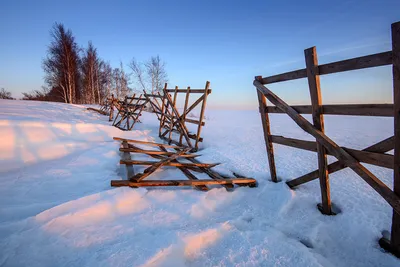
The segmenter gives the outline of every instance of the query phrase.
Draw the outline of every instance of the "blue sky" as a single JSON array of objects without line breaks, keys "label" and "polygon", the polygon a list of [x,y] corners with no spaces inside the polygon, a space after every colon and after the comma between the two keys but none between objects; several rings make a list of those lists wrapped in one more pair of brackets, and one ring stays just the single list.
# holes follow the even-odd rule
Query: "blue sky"
[{"label": "blue sky", "polygon": [[[158,55],[167,62],[167,70],[171,87],[203,87],[206,80],[210,80],[213,91],[209,99],[209,106],[215,108],[256,109],[256,94],[252,82],[255,75],[267,76],[304,67],[304,49],[313,46],[317,47],[319,62],[323,63],[390,50],[390,24],[400,20],[400,0],[284,1],[189,1],[22,1],[0,0],[0,86],[12,91],[14,96],[20,97],[22,92],[39,89],[43,82],[41,63],[50,40],[49,32],[54,22],[60,22],[72,30],[79,45],[86,46],[90,39],[97,48],[101,57],[117,68],[120,60],[126,64],[134,57],[139,60],[146,60],[153,55]],[[392,101],[391,67],[380,67],[372,69],[323,76],[321,80],[324,103],[387,103]],[[274,84],[269,87],[285,100],[293,104],[309,104],[309,94],[306,79],[296,81]]]}]

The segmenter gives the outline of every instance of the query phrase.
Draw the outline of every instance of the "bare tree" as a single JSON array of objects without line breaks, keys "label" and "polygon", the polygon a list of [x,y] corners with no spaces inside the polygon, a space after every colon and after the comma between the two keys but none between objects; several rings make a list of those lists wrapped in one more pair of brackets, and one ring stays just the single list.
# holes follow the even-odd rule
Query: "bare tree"
[{"label": "bare tree", "polygon": [[48,49],[47,56],[43,62],[43,67],[45,74],[45,81],[50,88],[56,88],[60,91],[61,95],[66,103],[76,103],[80,102],[81,94],[79,86],[80,85],[79,78],[79,69],[78,69],[80,61],[79,54],[79,48],[71,31],[72,30],[65,30],[64,25],[59,23],[55,23],[51,32],[52,41]]},{"label": "bare tree", "polygon": [[14,97],[13,99],[11,92],[7,91],[3,88],[1,88],[0,93],[0,99],[16,100],[15,99]]},{"label": "bare tree", "polygon": [[93,45],[90,41],[83,57],[81,66],[82,72],[83,93],[84,95],[85,103],[96,103],[100,104],[101,99],[100,92],[100,72],[101,72],[100,68],[102,63],[98,56],[96,48],[95,49]]},{"label": "bare tree", "polygon": [[149,76],[151,83],[151,91],[152,93],[161,91],[165,82],[167,82],[167,74],[165,70],[165,63],[161,61],[160,57],[158,55],[155,57],[151,57],[151,59],[146,63],[145,64],[148,76]]},{"label": "bare tree", "polygon": [[110,64],[110,63],[102,61],[100,72],[100,77],[101,83],[100,81],[101,86],[100,91],[101,100],[103,103],[105,99],[111,95],[112,90],[113,74],[113,70]]},{"label": "bare tree", "polygon": [[120,99],[123,98],[130,93],[131,90],[128,85],[129,81],[129,77],[128,76],[124,70],[122,62],[120,62],[120,68],[114,68],[112,72],[112,91],[111,91],[116,97]]},{"label": "bare tree", "polygon": [[140,90],[144,90],[153,94],[157,92],[161,92],[163,87],[164,83],[168,81],[167,74],[165,68],[165,62],[162,61],[159,56],[151,57],[150,60],[145,63],[141,63],[137,61],[133,58],[129,65],[132,71],[132,75],[136,84],[140,89]]}]

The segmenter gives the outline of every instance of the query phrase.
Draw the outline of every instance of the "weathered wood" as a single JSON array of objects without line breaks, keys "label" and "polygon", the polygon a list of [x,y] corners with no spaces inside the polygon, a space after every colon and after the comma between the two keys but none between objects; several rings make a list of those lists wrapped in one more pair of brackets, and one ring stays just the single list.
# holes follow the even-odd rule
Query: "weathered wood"
[{"label": "weathered wood", "polygon": [[286,111],[286,112],[296,123],[301,128],[316,138],[318,142],[322,144],[326,149],[340,161],[341,161],[350,167],[354,171],[390,204],[397,213],[400,213],[400,198],[389,188],[373,174],[356,160],[351,155],[341,148],[332,140],[323,133],[315,129],[308,121],[282,100],[258,81],[256,79],[253,83],[273,104]]},{"label": "weathered wood", "polygon": [[[275,163],[274,152],[271,136],[270,126],[270,122],[268,113],[266,112],[267,104],[266,98],[263,95],[259,90],[255,90],[257,91],[258,100],[259,104],[259,111],[260,113],[263,130],[265,145],[267,153],[268,160],[271,178],[272,182],[278,182]],[[261,76],[259,76],[258,79],[261,79]]]},{"label": "weathered wood", "polygon": [[386,52],[380,53],[364,56],[336,62],[320,65],[318,66],[317,70],[319,75],[324,75],[328,74],[361,69],[375,67],[388,65],[392,65],[392,51],[388,51]]},{"label": "weathered wood", "polygon": [[[134,170],[132,165],[126,165],[127,175],[127,177],[131,177],[135,175]],[[123,161],[124,160],[128,160],[128,161],[132,160],[129,152],[124,152],[122,156]],[[123,141],[122,144],[123,148],[128,148],[128,143],[125,141]]]},{"label": "weathered wood", "polygon": [[191,149],[185,149],[183,150],[178,152],[172,155],[167,158],[163,159],[160,161],[155,163],[149,167],[150,168],[145,169],[143,173],[136,174],[135,176],[130,177],[130,179],[129,180],[137,182],[139,182],[141,181],[153,173],[158,169],[163,166],[164,166],[173,161],[179,157],[183,154],[189,151]]},{"label": "weathered wood", "polygon": [[209,92],[210,83],[211,82],[207,81],[205,86],[204,97],[201,108],[200,112],[199,119],[200,124],[199,124],[197,129],[196,140],[194,148],[197,152],[198,149],[199,141],[202,128],[201,122],[204,120],[205,107],[206,105],[207,99]]},{"label": "weathered wood", "polygon": [[[166,131],[167,133],[170,132],[174,132],[178,134],[182,133],[181,132],[175,129],[170,130],[168,126],[164,126],[164,129],[168,130]],[[188,133],[189,138],[196,140],[197,140],[197,137],[195,134],[192,134]],[[200,141],[198,142],[203,142],[203,138],[201,136],[198,140]],[[170,139],[169,137],[168,139]],[[163,134],[164,136],[164,133]],[[179,142],[178,143],[179,145]]]},{"label": "weathered wood", "polygon": [[[157,155],[166,156],[170,156],[176,154],[173,152],[153,151],[130,148],[121,148],[119,149],[122,153],[123,152],[140,153],[150,155]],[[187,154],[179,156],[182,158],[192,157],[193,158],[200,156],[201,155],[193,154]]]},{"label": "weathered wood", "polygon": [[[312,114],[313,122],[315,129],[323,133],[324,133],[324,120],[321,108],[322,102],[322,98],[320,84],[320,80],[319,75],[315,72],[318,62],[316,48],[315,46],[304,51],[305,55],[306,67],[308,81],[311,100],[312,106]],[[318,141],[317,146],[318,159],[319,173],[319,177],[321,193],[322,202],[321,207],[321,212],[328,215],[332,214],[331,205],[330,192],[329,175],[327,167],[327,155],[325,147],[320,143]]]},{"label": "weathered wood", "polygon": [[[323,75],[340,72],[381,66],[388,65],[392,64],[392,51],[385,52],[346,60],[316,66],[315,72],[319,75]],[[298,70],[292,71],[280,74],[262,78],[263,79],[259,80],[262,84],[268,84],[298,79],[305,78],[307,77],[307,73],[306,69],[300,69]]]},{"label": "weathered wood", "polygon": [[259,80],[262,84],[269,84],[273,83],[286,81],[298,79],[307,77],[307,74],[306,69],[301,69],[293,71],[292,71],[280,74],[262,78],[263,79]]},{"label": "weathered wood", "polygon": [[[386,168],[393,169],[393,165],[394,159],[393,155],[373,152],[366,150],[361,151],[344,147],[340,147],[343,149],[357,160],[366,163]],[[272,135],[272,142],[275,143],[292,147],[306,150],[310,151],[317,152],[317,143],[312,141],[308,141],[290,138],[288,138],[281,136],[276,136]],[[328,150],[327,152],[328,154],[333,155]],[[388,149],[390,150],[394,148]]]},{"label": "weathered wood", "polygon": [[[321,113],[328,115],[343,115],[366,116],[374,116],[393,117],[393,104],[341,104],[337,105],[321,105]],[[312,105],[299,105],[297,106],[290,106],[300,114],[312,114]],[[275,106],[270,106],[266,109],[268,113],[279,113],[283,114],[284,112]]]},{"label": "weathered wood", "polygon": [[[165,166],[184,167],[194,167],[211,168],[216,166],[220,164],[221,163],[214,163],[210,164],[206,163],[180,163],[170,162],[166,164],[165,165]],[[120,164],[133,165],[152,165],[158,162],[156,161],[149,161],[131,160],[120,160]]]},{"label": "weathered wood", "polygon": [[145,96],[148,97],[158,98],[162,98],[163,97],[156,94],[149,94],[145,93]]},{"label": "weathered wood", "polygon": [[[393,189],[395,194],[400,198],[400,21],[391,25],[392,43],[392,48],[393,56],[392,60],[393,84],[394,114],[394,163]],[[393,253],[400,257],[400,214],[393,211],[391,234],[390,245],[392,249]]]},{"label": "weathered wood", "polygon": [[216,180],[212,179],[196,180],[145,180],[138,182],[123,180],[111,180],[111,186],[117,187],[121,186],[140,187],[164,186],[185,186],[208,185],[224,185],[228,184],[247,185],[252,187],[256,186],[256,180],[252,178],[235,178],[231,179],[226,179]]},{"label": "weathered wood", "polygon": [[[190,89],[190,93],[202,93],[202,95],[205,91],[205,89]],[[179,88],[178,93],[186,93],[186,89],[180,89]],[[170,93],[174,92],[176,90],[172,89],[167,89],[166,91]],[[211,89],[209,89],[209,93],[211,93]]]},{"label": "weathered wood", "polygon": [[[174,97],[173,96],[173,101],[171,105],[171,106],[175,107],[176,105],[177,96],[178,92],[178,86],[175,86]],[[172,135],[173,123],[174,121],[172,117],[170,122],[169,129],[169,135],[168,139],[172,140]],[[183,122],[184,124],[184,121]],[[183,133],[182,134],[183,136]]]},{"label": "weathered wood", "polygon": [[[192,174],[189,170],[183,167],[176,167],[190,180],[198,180],[198,178]],[[199,185],[201,186],[193,186],[196,188],[202,191],[208,191],[208,187],[204,185]],[[162,146],[160,146],[159,149],[164,152],[168,152],[166,148]],[[174,160],[174,162],[179,162],[176,160]]]},{"label": "weathered wood", "polygon": [[[218,173],[208,168],[200,167],[199,169],[205,173],[213,179],[226,179],[223,177]],[[201,162],[194,158],[187,158],[187,160],[188,160],[196,164],[202,163]],[[231,184],[227,184],[223,186],[228,190],[232,189],[233,187],[233,185]]]},{"label": "weathered wood", "polygon": [[306,150],[310,151],[317,152],[317,143],[314,141],[298,140],[300,139],[289,138],[281,136],[271,135],[271,141],[274,143],[292,147]]},{"label": "weathered wood", "polygon": [[[162,99],[161,111],[161,115],[159,129],[159,136],[161,137],[163,126],[164,128],[165,119],[165,115],[166,105],[165,101],[166,99],[165,94]],[[167,87],[167,83],[165,83],[163,91],[164,89],[164,93]]]},{"label": "weathered wood", "polygon": [[[180,115],[175,106],[171,105],[171,108],[173,113],[177,118],[176,119],[177,124],[178,124],[180,129],[182,132],[189,147],[193,148],[192,142],[188,136],[188,130],[180,118]],[[164,92],[164,94],[167,100],[170,104],[174,103],[173,102],[171,98],[167,92]],[[171,123],[173,123],[172,121]]]},{"label": "weathered wood", "polygon": [[117,137],[113,137],[113,140],[122,141],[126,141],[128,143],[134,143],[147,145],[152,146],[162,146],[170,148],[183,149],[184,149],[184,147],[176,146],[174,146],[162,144],[151,142],[145,141],[141,141],[132,139],[128,139]]},{"label": "weathered wood", "polygon": [[[394,137],[391,137],[384,140],[362,150],[363,151],[371,152],[376,153],[384,153],[389,151],[393,149],[394,147]],[[300,185],[314,180],[318,178],[318,170],[313,171],[302,176],[287,182],[286,182],[289,187],[293,188]],[[328,170],[330,174],[338,171],[343,169],[347,167],[346,165],[338,161],[335,162],[328,165]],[[314,147],[316,151],[316,144],[312,141]],[[312,149],[306,149],[308,150],[315,151]]]},{"label": "weathered wood", "polygon": [[186,122],[199,125],[199,124],[203,126],[205,125],[205,122],[204,121],[200,123],[199,121],[190,119],[189,118],[185,118],[185,122]]},{"label": "weathered wood", "polygon": [[102,110],[90,107],[88,107],[87,110],[94,111],[99,113],[103,115],[107,115],[107,112],[103,111]]},{"label": "weathered wood", "polygon": [[[200,168],[196,167],[185,167],[185,168],[195,172],[203,173],[203,172]],[[153,154],[148,154],[150,157],[158,159],[163,159],[165,158],[161,155]],[[149,150],[144,150],[138,147],[131,144],[128,144],[129,148],[135,149],[139,151],[141,150],[143,151],[147,151]],[[165,149],[165,147],[163,146],[159,146],[159,149],[163,148]],[[194,155],[192,154],[184,154],[183,157],[185,157],[185,155]],[[174,149],[177,151],[180,151],[176,149]],[[169,151],[165,150],[166,151],[168,152]],[[190,158],[192,157],[187,157]],[[179,168],[181,167],[176,167]]]},{"label": "weathered wood", "polygon": [[[182,118],[182,120],[185,124],[186,120],[186,114],[185,112],[188,106],[190,95],[190,87],[187,87],[185,99],[185,102],[182,116],[181,116]],[[183,133],[180,133],[179,142],[180,145],[182,145],[183,137]]]}]

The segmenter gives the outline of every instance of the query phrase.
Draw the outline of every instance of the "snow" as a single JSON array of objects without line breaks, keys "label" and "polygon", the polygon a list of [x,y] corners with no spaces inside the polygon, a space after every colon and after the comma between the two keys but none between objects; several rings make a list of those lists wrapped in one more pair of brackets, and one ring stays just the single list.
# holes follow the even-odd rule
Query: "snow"
[{"label": "snow", "polygon": [[[392,210],[388,204],[360,178],[350,170],[346,169],[331,175],[331,193],[333,202],[342,212],[335,216],[323,216],[315,206],[320,201],[319,184],[316,180],[291,191],[283,181],[275,184],[270,179],[259,114],[255,111],[226,111],[208,110],[199,159],[203,162],[222,162],[215,169],[228,175],[234,172],[258,179],[259,188],[237,188],[231,193],[217,186],[206,193],[187,188],[134,189],[110,187],[110,180],[126,178],[125,167],[119,165],[119,143],[111,139],[115,136],[159,142],[156,116],[145,112],[133,132],[124,132],[110,125],[106,117],[86,110],[83,106],[41,102],[0,100],[0,266],[400,266],[400,260],[382,250],[377,243],[383,230],[390,230]],[[341,145],[361,149],[390,136],[393,131],[392,118],[373,118],[326,116],[326,133]],[[285,182],[315,169],[317,165],[316,153],[275,145],[278,176]],[[283,115],[272,115],[271,120],[273,134],[309,140],[314,140]],[[388,186],[392,187],[392,170],[365,165]],[[152,179],[183,179],[182,174],[172,168],[165,168],[152,175]]]}]

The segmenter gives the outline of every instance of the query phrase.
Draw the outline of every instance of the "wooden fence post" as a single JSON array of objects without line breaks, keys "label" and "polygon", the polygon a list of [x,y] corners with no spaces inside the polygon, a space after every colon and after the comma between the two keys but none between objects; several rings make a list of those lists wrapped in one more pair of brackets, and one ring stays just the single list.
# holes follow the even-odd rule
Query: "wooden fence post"
[{"label": "wooden fence post", "polygon": [[113,117],[114,109],[114,96],[112,93],[111,98],[110,107],[109,120],[110,121],[112,121]]},{"label": "wooden fence post", "polygon": [[194,150],[197,151],[198,149],[198,145],[202,128],[202,124],[204,117],[205,110],[207,98],[209,93],[210,82],[208,81],[207,81],[205,86],[204,97],[201,108],[199,118],[199,123],[196,136],[195,146]]},{"label": "wooden fence post", "polygon": [[[312,113],[313,123],[316,129],[324,133],[324,120],[322,110],[322,101],[319,76],[316,72],[318,65],[318,61],[317,56],[316,47],[312,47],[304,51],[305,55],[306,67],[308,81],[311,99],[312,109]],[[323,214],[332,215],[331,207],[330,192],[329,179],[329,175],[327,165],[327,158],[326,151],[322,144],[317,141],[319,176],[320,186],[321,190],[322,204],[317,206]]]},{"label": "wooden fence post", "polygon": [[[394,113],[394,136],[395,140],[394,147],[394,165],[393,190],[396,195],[400,197],[400,22],[391,24],[392,44],[392,55],[393,87]],[[389,251],[398,257],[400,257],[400,215],[393,211],[391,233],[389,241],[384,237],[379,241],[380,245],[385,249]]]},{"label": "wooden fence post", "polygon": [[[165,123],[166,117],[166,112],[167,114],[166,107],[167,109],[165,102],[165,94],[162,98],[162,102],[160,120],[159,133],[159,137],[161,137],[163,127]],[[166,92],[167,86],[168,86],[167,83],[165,83],[163,92]]]},{"label": "wooden fence post", "polygon": [[[273,146],[270,129],[270,123],[268,114],[267,109],[267,104],[265,96],[258,90],[257,91],[258,98],[259,104],[259,110],[261,117],[265,143],[266,147],[269,165],[271,177],[272,182],[278,182],[276,171]],[[261,79],[262,81],[262,76],[256,76],[255,79],[260,81]]]},{"label": "wooden fence post", "polygon": [[[188,106],[190,94],[190,87],[187,87],[186,95],[185,100],[184,108],[183,111],[182,120],[185,121],[186,117],[186,111]],[[184,133],[180,133],[179,144],[181,146],[182,146],[183,134]]]}]

